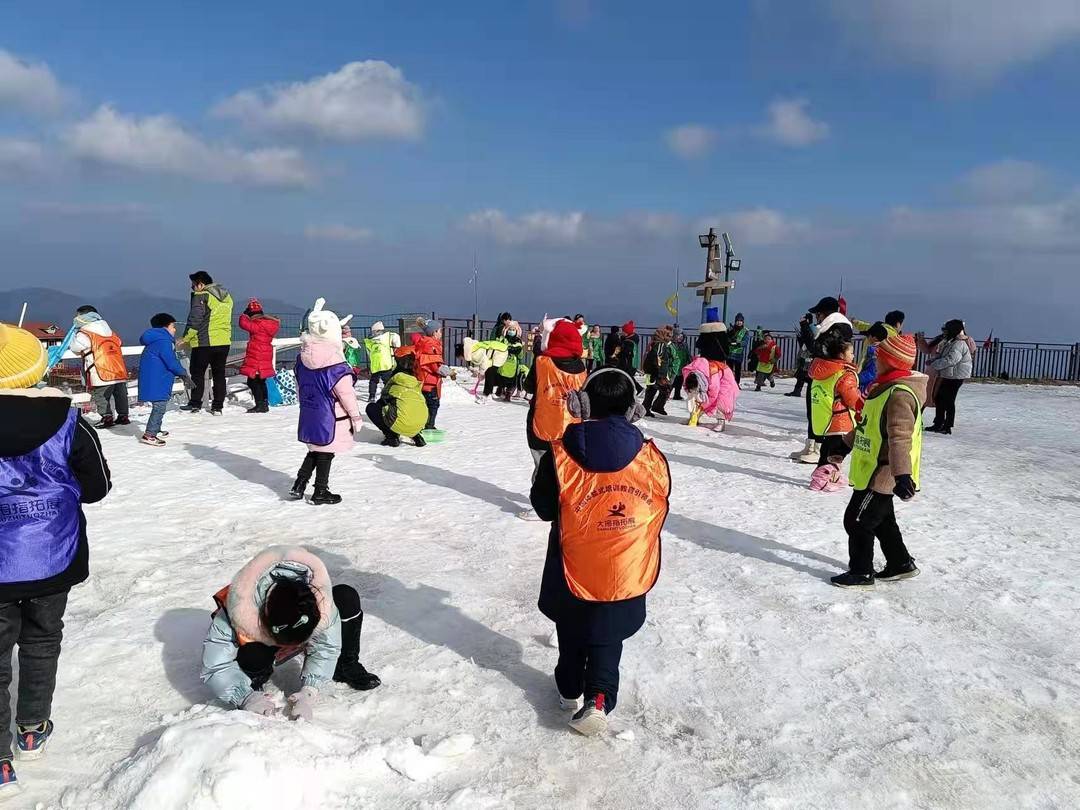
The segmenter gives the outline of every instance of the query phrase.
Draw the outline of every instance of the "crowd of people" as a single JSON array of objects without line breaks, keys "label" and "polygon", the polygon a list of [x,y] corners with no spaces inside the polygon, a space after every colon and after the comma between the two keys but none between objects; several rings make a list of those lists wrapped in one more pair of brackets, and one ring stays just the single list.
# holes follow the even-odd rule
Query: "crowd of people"
[{"label": "crowd of people", "polygon": [[[665,455],[633,423],[667,417],[668,400],[686,400],[688,424],[720,432],[736,415],[743,371],[754,372],[753,391],[774,386],[781,349],[769,331],[749,332],[740,313],[730,327],[716,319],[700,324],[693,350],[680,327],[661,327],[643,348],[633,320],[603,335],[582,316],[546,318],[528,335],[507,311],[483,340],[466,340],[461,354],[477,376],[473,392],[480,403],[521,392],[529,399],[524,436],[533,461],[530,511],[520,517],[551,522],[538,606],[557,628],[559,657],[553,677],[570,726],[586,736],[602,733],[617,702],[622,647],[645,623],[646,596],[660,576],[660,540],[672,489]],[[935,339],[903,333],[904,313],[895,311],[872,323],[848,319],[837,299],[826,297],[809,310],[800,327],[795,396],[806,396],[807,444],[792,458],[814,465],[808,487],[824,493],[853,489],[842,519],[848,537],[849,566],[831,582],[846,589],[905,579],[920,573],[899,529],[893,499],[910,500],[919,491],[924,408],[936,402],[935,419],[924,431],[949,434],[955,426],[957,393],[971,373],[975,347],[960,320],[949,320]],[[50,360],[42,344],[22,329],[0,325],[0,470],[7,485],[0,499],[0,790],[15,783],[9,691],[13,648],[19,646],[20,675],[14,726],[15,749],[22,758],[40,756],[53,732],[51,705],[68,591],[87,578],[87,526],[82,507],[108,495],[112,477],[97,434],[67,395],[40,385]],[[331,582],[323,562],[304,549],[274,546],[251,559],[217,595],[203,651],[203,681],[221,703],[268,716],[283,709],[265,688],[275,664],[303,655],[302,687],[283,708],[292,719],[311,720],[319,687],[332,680],[366,691],[381,682],[360,663],[361,602],[353,586]],[[407,342],[375,323],[361,349],[348,324],[318,299],[306,317],[294,370],[298,392],[297,438],[306,449],[289,495],[302,500],[313,477],[312,505],[341,504],[328,485],[334,456],[350,449],[366,415],[392,449],[405,437],[418,447],[441,438],[436,423],[444,382],[453,375],[444,360],[441,323],[420,318]],[[186,413],[203,409],[206,371],[213,378],[209,413],[220,414],[225,400],[225,364],[232,339],[232,296],[203,270],[191,275],[191,308],[183,330],[169,313],[154,314],[142,336],[137,398],[152,405],[141,442],[160,447],[168,435],[162,424],[177,378],[189,393]],[[129,424],[127,378],[119,338],[92,305],[74,313],[72,348],[82,359],[99,430]],[[238,319],[249,340],[240,373],[247,378],[255,415],[269,410],[268,383],[277,375],[272,342],[281,325],[252,298]],[[361,366],[370,370],[364,410],[355,391]],[[929,376],[914,370],[919,349],[927,355]],[[880,544],[886,565],[874,569],[874,541]],[[183,345],[191,348],[187,369],[176,354]],[[856,357],[856,333],[864,336],[862,358]]]}]

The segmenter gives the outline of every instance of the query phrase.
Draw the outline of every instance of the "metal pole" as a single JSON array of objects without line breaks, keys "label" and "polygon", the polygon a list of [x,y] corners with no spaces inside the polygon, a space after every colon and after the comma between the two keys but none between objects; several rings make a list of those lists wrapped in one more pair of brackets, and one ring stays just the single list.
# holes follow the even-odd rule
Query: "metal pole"
[{"label": "metal pole", "polygon": [[[723,301],[723,315],[722,319],[725,324],[727,324],[728,312],[728,300],[730,289],[725,287]],[[730,254],[725,246],[725,268],[724,279],[726,284],[729,280],[730,264]]]},{"label": "metal pole", "polygon": [[18,327],[22,328],[24,321],[28,305],[28,302],[24,302],[22,306],[21,312],[18,323]]}]

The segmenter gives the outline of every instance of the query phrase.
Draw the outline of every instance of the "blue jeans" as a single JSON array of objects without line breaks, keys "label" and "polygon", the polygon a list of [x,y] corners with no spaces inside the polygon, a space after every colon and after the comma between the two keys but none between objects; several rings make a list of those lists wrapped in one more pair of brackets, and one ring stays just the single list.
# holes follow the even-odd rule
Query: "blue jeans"
[{"label": "blue jeans", "polygon": [[163,419],[167,409],[168,400],[152,401],[152,410],[147,422],[146,433],[152,436],[156,436],[161,430]]}]

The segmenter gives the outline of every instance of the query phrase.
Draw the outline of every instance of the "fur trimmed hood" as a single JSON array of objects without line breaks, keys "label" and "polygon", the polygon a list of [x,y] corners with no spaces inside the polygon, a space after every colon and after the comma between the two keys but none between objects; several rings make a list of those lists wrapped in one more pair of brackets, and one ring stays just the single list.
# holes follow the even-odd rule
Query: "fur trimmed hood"
[{"label": "fur trimmed hood", "polygon": [[330,624],[336,611],[332,597],[332,584],[325,566],[317,556],[300,547],[271,546],[260,553],[240,569],[231,582],[226,607],[230,623],[237,634],[251,640],[274,646],[275,642],[261,623],[261,611],[275,578],[290,579],[306,583],[314,589],[321,616],[313,635],[325,630]]}]

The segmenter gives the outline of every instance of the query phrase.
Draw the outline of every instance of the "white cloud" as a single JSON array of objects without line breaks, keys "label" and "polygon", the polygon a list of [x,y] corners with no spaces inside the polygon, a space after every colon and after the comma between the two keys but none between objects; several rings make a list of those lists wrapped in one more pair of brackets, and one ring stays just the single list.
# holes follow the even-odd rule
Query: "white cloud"
[{"label": "white cloud", "polygon": [[48,166],[45,149],[39,144],[32,141],[10,138],[0,138],[0,177],[26,177],[38,175],[47,170]]},{"label": "white cloud", "polygon": [[0,108],[10,106],[38,113],[54,113],[61,107],[64,97],[63,91],[48,66],[25,61],[6,50],[0,48]]},{"label": "white cloud", "polygon": [[830,134],[830,128],[827,123],[813,119],[806,110],[810,102],[803,98],[777,99],[768,105],[768,122],[757,130],[759,135],[786,146],[799,147],[807,146],[824,139]]},{"label": "white cloud", "polygon": [[354,227],[341,224],[330,224],[326,225],[310,225],[305,228],[305,237],[311,240],[359,243],[368,241],[374,237],[374,233],[371,229]]},{"label": "white cloud", "polygon": [[754,247],[771,246],[806,241],[812,234],[812,227],[809,222],[803,219],[791,217],[777,210],[765,207],[749,209],[720,214],[698,222],[699,233],[705,233],[709,227],[716,227],[718,232],[727,231],[731,236],[737,247],[743,244]]},{"label": "white cloud", "polygon": [[580,241],[585,235],[586,216],[581,212],[569,212],[563,213],[539,211],[512,218],[498,209],[487,209],[469,214],[461,225],[464,230],[488,236],[501,244],[512,245],[530,244],[569,245]]},{"label": "white cloud", "polygon": [[89,161],[138,171],[182,176],[210,181],[236,183],[258,186],[291,188],[308,186],[314,182],[314,174],[299,151],[289,148],[271,148],[244,150],[229,146],[208,144],[186,130],[171,117],[163,115],[140,118],[120,114],[110,105],[103,105],[91,116],[73,126],[66,135],[68,146],[76,157]]},{"label": "white cloud", "polygon": [[703,157],[711,151],[717,139],[717,132],[709,127],[696,124],[686,124],[668,130],[664,136],[666,142],[670,150],[683,159],[695,159]]},{"label": "white cloud", "polygon": [[1075,0],[1026,0],[1022,3],[998,0],[827,0],[831,12],[866,50],[937,72],[955,81],[987,80],[1014,66],[1035,61],[1068,43],[1080,40],[1080,4]]},{"label": "white cloud", "polygon": [[1013,202],[1033,199],[1047,192],[1051,186],[1051,177],[1044,167],[1027,161],[1007,159],[976,167],[961,179],[959,186],[963,193],[975,200],[983,202]]},{"label": "white cloud", "polygon": [[217,115],[236,119],[256,129],[299,132],[342,141],[354,141],[371,138],[417,139],[423,133],[425,120],[424,107],[419,90],[405,79],[401,70],[383,61],[369,60],[348,63],[338,71],[303,82],[267,86],[240,92],[217,105],[213,111]]},{"label": "white cloud", "polygon": [[1049,202],[975,205],[943,209],[923,210],[902,206],[890,210],[887,223],[890,231],[901,236],[962,245],[975,252],[1005,249],[1039,252],[1080,252],[1080,189],[1064,197]]},{"label": "white cloud", "polygon": [[67,218],[105,218],[128,219],[145,219],[153,213],[153,209],[148,205],[141,203],[77,203],[55,202],[31,202],[24,206],[26,210],[32,213],[47,216]]}]

